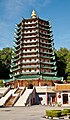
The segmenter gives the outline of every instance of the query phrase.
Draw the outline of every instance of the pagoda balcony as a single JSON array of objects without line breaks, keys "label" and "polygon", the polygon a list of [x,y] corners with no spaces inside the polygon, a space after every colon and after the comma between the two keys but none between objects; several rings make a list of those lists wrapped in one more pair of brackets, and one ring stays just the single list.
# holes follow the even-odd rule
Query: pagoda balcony
[{"label": "pagoda balcony", "polygon": [[52,58],[54,57],[46,56],[41,56],[41,58],[53,59]]},{"label": "pagoda balcony", "polygon": [[17,40],[21,39],[21,36],[15,36],[14,38]]},{"label": "pagoda balcony", "polygon": [[25,45],[22,47],[27,48],[31,48],[39,46],[37,45],[29,45],[25,46]]},{"label": "pagoda balcony", "polygon": [[40,44],[40,47],[48,49],[52,49],[52,47],[47,47],[43,45],[42,47]]},{"label": "pagoda balcony", "polygon": [[41,66],[41,68],[52,69],[53,69],[54,71],[55,67],[51,67],[45,66]]},{"label": "pagoda balcony", "polygon": [[21,37],[20,39],[13,38],[16,40],[16,44],[20,42],[21,41]]},{"label": "pagoda balcony", "polygon": [[45,52],[41,51],[39,52],[43,54],[48,54],[48,53],[52,54],[54,52],[50,52],[44,51]]},{"label": "pagoda balcony", "polygon": [[21,47],[19,48],[14,47],[13,50],[15,52],[20,52]]},{"label": "pagoda balcony", "polygon": [[18,24],[16,24],[17,27],[21,27],[22,23],[21,22]]},{"label": "pagoda balcony", "polygon": [[24,38],[33,38],[37,36],[35,35],[31,35],[33,36],[24,36]]},{"label": "pagoda balcony", "polygon": [[14,42],[17,43],[17,41],[14,37]]},{"label": "pagoda balcony", "polygon": [[24,30],[20,28],[20,29],[15,32],[16,37],[17,36],[20,36],[23,31]]},{"label": "pagoda balcony", "polygon": [[14,34],[17,38],[17,34],[19,33],[21,33],[16,30],[14,33]]},{"label": "pagoda balcony", "polygon": [[20,46],[20,41],[14,40],[13,43],[15,45],[12,45],[17,47],[19,44]]},{"label": "pagoda balcony", "polygon": [[12,68],[10,68],[10,72],[12,72]]},{"label": "pagoda balcony", "polygon": [[16,49],[21,46],[19,45],[21,44],[15,44],[12,46],[17,48]]},{"label": "pagoda balcony", "polygon": [[12,46],[16,49],[18,47],[17,44],[15,44]]},{"label": "pagoda balcony", "polygon": [[20,65],[22,63],[18,63],[16,64],[11,64],[11,68],[13,69],[15,67]]},{"label": "pagoda balcony", "polygon": [[51,41],[50,43],[42,42],[40,40],[40,43],[48,45],[51,45]]},{"label": "pagoda balcony", "polygon": [[20,74],[26,75],[25,74],[29,75],[27,74],[38,74],[40,72],[24,72]]},{"label": "pagoda balcony", "polygon": [[18,48],[22,46],[22,43],[18,43],[20,44],[14,44],[13,47],[15,47],[16,49],[20,49]]},{"label": "pagoda balcony", "polygon": [[20,49],[21,48],[17,48],[17,50],[15,46],[14,49],[15,51],[19,51]]},{"label": "pagoda balcony", "polygon": [[25,25],[36,24],[38,23],[38,21],[32,22],[34,21],[30,22],[25,22]]},{"label": "pagoda balcony", "polygon": [[52,52],[49,52],[45,51],[47,52],[42,52],[40,53],[44,53],[52,55]]},{"label": "pagoda balcony", "polygon": [[22,53],[26,54],[29,53],[36,53],[40,51],[38,50],[34,50],[30,51],[23,51]]},{"label": "pagoda balcony", "polygon": [[38,42],[38,38],[37,40],[35,40],[29,41],[31,40],[26,41],[24,40],[25,45],[26,44],[30,43],[28,44],[33,43],[34,43]]},{"label": "pagoda balcony", "polygon": [[18,35],[18,32],[14,32],[14,37],[16,38],[20,36],[20,32]]},{"label": "pagoda balcony", "polygon": [[49,26],[39,25],[39,29],[40,28],[47,31],[48,29],[48,32],[51,28],[51,26],[47,25]]},{"label": "pagoda balcony", "polygon": [[36,31],[33,31],[29,32],[31,31],[25,32],[24,31],[24,35],[30,34],[34,34],[38,33],[38,30],[34,30]]},{"label": "pagoda balcony", "polygon": [[48,27],[51,25],[42,23],[39,22],[40,27],[41,26]]},{"label": "pagoda balcony", "polygon": [[56,75],[58,73],[56,72],[41,72],[41,74],[45,74],[48,75],[46,74],[51,75]]},{"label": "pagoda balcony", "polygon": [[21,30],[20,26],[19,28],[15,28],[15,31],[20,32]]},{"label": "pagoda balcony", "polygon": [[19,58],[15,58],[13,61],[13,62],[17,62],[16,61],[21,59],[21,55]]},{"label": "pagoda balcony", "polygon": [[39,43],[39,40],[34,40],[36,41],[32,40],[33,41],[28,40],[27,43],[24,39],[24,45],[30,45],[34,44],[34,45]]},{"label": "pagoda balcony", "polygon": [[34,29],[38,27],[36,26],[33,26],[29,27],[24,27],[24,30]]},{"label": "pagoda balcony", "polygon": [[12,63],[11,64],[11,68],[15,67],[16,65]]},{"label": "pagoda balcony", "polygon": [[53,36],[52,33],[48,33],[40,32],[41,35],[49,36]]},{"label": "pagoda balcony", "polygon": [[31,22],[27,21],[29,22],[25,22],[24,25],[26,27],[30,26],[34,26],[37,25],[37,24],[36,20],[34,23],[33,21]]},{"label": "pagoda balcony", "polygon": [[17,67],[19,68],[12,68],[12,70],[13,72],[21,69],[21,67]]},{"label": "pagoda balcony", "polygon": [[23,63],[23,65],[27,64],[38,63],[37,61],[26,61],[21,63]]},{"label": "pagoda balcony", "polygon": [[20,57],[18,56],[22,53],[18,53],[13,56],[15,57]]},{"label": "pagoda balcony", "polygon": [[15,52],[16,50],[16,52],[20,50],[22,47],[18,47],[20,48],[16,48]]},{"label": "pagoda balcony", "polygon": [[13,77],[13,74],[9,74],[10,78]]},{"label": "pagoda balcony", "polygon": [[15,77],[20,76],[21,75],[20,71],[19,73],[12,75]]},{"label": "pagoda balcony", "polygon": [[50,28],[47,28],[39,26],[39,28],[43,30],[50,31]]},{"label": "pagoda balcony", "polygon": [[39,75],[34,74],[36,75],[24,75],[22,74],[21,78],[19,75],[18,79],[22,78],[20,79],[27,79],[25,80],[30,79],[31,80],[32,78],[32,80],[35,79],[35,80],[38,79],[39,79]]},{"label": "pagoda balcony", "polygon": [[23,66],[21,67],[25,69],[30,68],[40,68],[40,66],[38,65],[32,65],[28,66],[27,64],[27,66]]},{"label": "pagoda balcony", "polygon": [[45,39],[47,40],[52,38],[52,36],[49,37],[49,38],[46,36],[47,37],[43,36],[40,35],[40,38]]},{"label": "pagoda balcony", "polygon": [[42,62],[41,60],[41,63],[45,64],[49,64],[54,65],[57,63],[55,62]]},{"label": "pagoda balcony", "polygon": [[39,55],[24,55],[26,56],[22,56],[22,58],[30,58],[33,57],[31,58],[36,57]]}]

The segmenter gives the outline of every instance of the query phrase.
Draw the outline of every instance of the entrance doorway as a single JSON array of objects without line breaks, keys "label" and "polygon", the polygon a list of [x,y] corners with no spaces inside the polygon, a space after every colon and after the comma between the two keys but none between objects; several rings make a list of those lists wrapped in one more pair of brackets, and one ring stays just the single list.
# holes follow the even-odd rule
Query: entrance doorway
[{"label": "entrance doorway", "polygon": [[68,94],[63,94],[63,104],[68,104]]},{"label": "entrance doorway", "polygon": [[54,104],[56,101],[56,94],[54,93],[48,93],[47,96],[47,104],[50,105]]}]

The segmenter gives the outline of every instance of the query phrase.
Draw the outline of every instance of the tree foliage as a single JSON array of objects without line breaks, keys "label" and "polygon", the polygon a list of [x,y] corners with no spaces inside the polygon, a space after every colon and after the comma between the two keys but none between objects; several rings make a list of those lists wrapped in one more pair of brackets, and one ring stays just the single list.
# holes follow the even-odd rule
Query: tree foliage
[{"label": "tree foliage", "polygon": [[70,81],[70,50],[69,53],[68,52],[66,62],[67,64],[66,69],[67,79],[69,83]]},{"label": "tree foliage", "polygon": [[0,79],[5,79],[9,78],[10,68],[11,59],[12,55],[12,48],[6,47],[8,48],[2,48],[4,49],[0,50]]},{"label": "tree foliage", "polygon": [[70,51],[66,48],[61,48],[58,50],[56,50],[56,54],[57,68],[57,75],[59,76],[63,76],[64,78],[65,79],[69,79],[70,77],[69,73],[70,71]]}]

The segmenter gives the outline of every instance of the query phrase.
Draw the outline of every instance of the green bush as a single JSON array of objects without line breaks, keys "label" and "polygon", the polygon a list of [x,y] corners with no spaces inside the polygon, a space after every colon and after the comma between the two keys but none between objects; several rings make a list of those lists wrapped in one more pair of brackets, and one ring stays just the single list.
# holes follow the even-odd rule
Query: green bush
[{"label": "green bush", "polygon": [[69,109],[65,109],[63,110],[68,110],[69,114],[70,113],[70,109],[68,108]]},{"label": "green bush", "polygon": [[64,116],[68,114],[69,114],[70,111],[68,109],[64,109],[61,111],[61,115]]},{"label": "green bush", "polygon": [[0,80],[0,87],[4,87],[4,85],[3,80]]},{"label": "green bush", "polygon": [[52,117],[52,111],[50,110],[46,110],[46,116],[51,117]]},{"label": "green bush", "polygon": [[61,115],[61,110],[46,110],[46,116],[54,118],[52,117],[60,117]]}]

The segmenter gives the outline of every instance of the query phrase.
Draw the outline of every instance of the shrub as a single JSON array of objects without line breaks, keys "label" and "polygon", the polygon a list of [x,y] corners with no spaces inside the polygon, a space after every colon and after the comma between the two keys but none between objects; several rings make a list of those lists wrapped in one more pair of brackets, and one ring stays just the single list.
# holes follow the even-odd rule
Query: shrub
[{"label": "shrub", "polygon": [[46,110],[46,116],[51,117],[52,117],[52,110]]},{"label": "shrub", "polygon": [[0,87],[4,87],[4,85],[3,80],[0,80]]},{"label": "shrub", "polygon": [[68,109],[64,109],[64,110],[68,110],[69,113],[70,111],[69,107]]},{"label": "shrub", "polygon": [[61,115],[61,110],[46,110],[46,115],[49,117],[53,117],[51,118],[56,117],[60,117]]},{"label": "shrub", "polygon": [[63,116],[67,115],[70,111],[67,109],[63,109],[61,112],[62,117]]}]

